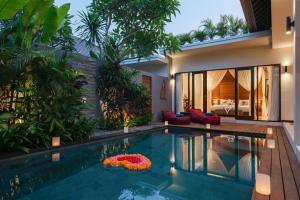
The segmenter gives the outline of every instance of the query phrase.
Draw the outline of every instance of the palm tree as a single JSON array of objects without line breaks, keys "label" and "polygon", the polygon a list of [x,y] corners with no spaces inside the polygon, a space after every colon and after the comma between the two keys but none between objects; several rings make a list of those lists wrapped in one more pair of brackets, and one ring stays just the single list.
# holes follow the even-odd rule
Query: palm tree
[{"label": "palm tree", "polygon": [[238,18],[239,17],[235,17],[232,15],[228,15],[227,17],[229,28],[229,35],[232,36],[238,35],[241,31],[242,25],[244,23],[243,20]]},{"label": "palm tree", "polygon": [[93,46],[94,45],[99,45],[101,38],[102,40],[104,29],[105,24],[100,20],[98,15],[94,12],[90,11],[85,12],[81,11],[82,12],[79,12],[80,21],[80,25],[77,27],[76,32],[78,32],[81,38],[86,39],[89,45]]},{"label": "palm tree", "polygon": [[178,40],[179,40],[181,45],[190,44],[193,42],[193,38],[191,34],[189,33],[184,33],[176,36]]},{"label": "palm tree", "polygon": [[217,34],[217,29],[212,20],[211,19],[207,19],[203,21],[202,20],[202,25],[201,25],[203,28],[204,33],[206,34],[208,38],[212,40],[213,39],[214,39]]},{"label": "palm tree", "polygon": [[196,30],[194,31],[192,36],[194,36],[192,37],[196,39],[194,40],[197,40],[201,42],[207,39],[207,36],[205,32],[201,30]]},{"label": "palm tree", "polygon": [[229,27],[228,23],[228,19],[227,15],[221,15],[220,17],[220,21],[218,22],[216,27],[217,31],[217,35],[221,37],[222,38],[226,37],[227,35],[228,37]]},{"label": "palm tree", "polygon": [[245,20],[242,19],[241,22],[242,23],[241,26],[241,30],[243,34],[245,34],[249,33],[249,29],[247,24]]}]

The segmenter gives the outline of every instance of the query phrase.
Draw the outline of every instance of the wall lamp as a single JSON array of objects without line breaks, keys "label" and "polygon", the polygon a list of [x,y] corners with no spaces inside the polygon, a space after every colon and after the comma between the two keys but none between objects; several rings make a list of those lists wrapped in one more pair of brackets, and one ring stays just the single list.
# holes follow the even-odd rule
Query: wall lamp
[{"label": "wall lamp", "polygon": [[285,66],[284,68],[284,72],[287,73],[288,71],[288,66]]},{"label": "wall lamp", "polygon": [[291,34],[291,31],[292,27],[295,27],[295,19],[293,22],[290,16],[289,16],[287,17],[286,18],[286,34]]},{"label": "wall lamp", "polygon": [[171,80],[175,79],[175,78],[174,74],[171,74],[170,77]]}]

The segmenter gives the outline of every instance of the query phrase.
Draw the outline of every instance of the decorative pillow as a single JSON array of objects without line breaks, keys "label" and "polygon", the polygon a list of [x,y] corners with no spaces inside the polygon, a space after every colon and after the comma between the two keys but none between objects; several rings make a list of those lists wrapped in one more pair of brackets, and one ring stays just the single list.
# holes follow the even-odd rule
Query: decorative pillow
[{"label": "decorative pillow", "polygon": [[249,104],[249,100],[240,100],[239,105],[242,106],[248,106]]},{"label": "decorative pillow", "polygon": [[175,113],[167,111],[163,111],[162,114],[163,112],[163,118],[164,120],[168,120],[168,119],[176,117]]},{"label": "decorative pillow", "polygon": [[218,105],[219,103],[219,99],[213,99],[212,104],[213,105]]},{"label": "decorative pillow", "polygon": [[227,102],[229,105],[234,105],[235,104],[234,100],[230,99],[228,99]]},{"label": "decorative pillow", "polygon": [[224,99],[220,99],[220,104],[222,105],[227,104],[227,100]]}]

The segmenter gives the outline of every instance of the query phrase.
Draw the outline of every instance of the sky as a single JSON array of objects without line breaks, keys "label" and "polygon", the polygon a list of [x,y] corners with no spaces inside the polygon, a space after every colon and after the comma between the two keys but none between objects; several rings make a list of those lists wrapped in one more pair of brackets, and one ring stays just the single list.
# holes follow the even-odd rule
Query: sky
[{"label": "sky", "polygon": [[[244,18],[244,15],[241,7],[240,0],[179,0],[181,5],[179,9],[180,9],[180,13],[173,19],[171,23],[167,24],[166,28],[166,32],[175,34],[176,35],[181,33],[185,33],[189,32],[198,28],[203,20],[209,18],[216,22],[218,21],[221,14],[232,14],[237,17]],[[61,5],[65,3],[71,3],[71,7],[70,14],[74,16],[73,21],[73,29],[78,25],[79,21],[78,15],[78,11],[84,10],[90,3],[93,0],[55,0],[56,5]]]}]

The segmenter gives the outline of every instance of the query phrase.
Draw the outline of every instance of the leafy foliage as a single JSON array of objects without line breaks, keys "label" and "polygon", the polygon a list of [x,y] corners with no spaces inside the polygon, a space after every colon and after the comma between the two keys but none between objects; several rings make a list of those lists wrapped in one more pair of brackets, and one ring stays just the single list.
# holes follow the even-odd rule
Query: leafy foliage
[{"label": "leafy foliage", "polygon": [[203,31],[207,36],[208,38],[212,40],[217,34],[217,29],[212,20],[211,19],[207,19],[202,22]]},{"label": "leafy foliage", "polygon": [[149,107],[149,96],[145,88],[133,81],[134,77],[137,75],[135,71],[129,71],[121,67],[121,62],[132,57],[137,58],[146,57],[154,53],[158,53],[158,49],[161,48],[166,52],[174,52],[179,50],[179,42],[176,37],[166,33],[164,29],[166,23],[171,21],[172,17],[178,12],[179,2],[176,0],[149,0],[145,1],[127,0],[114,1],[102,0],[93,0],[91,4],[87,10],[79,13],[81,20],[81,24],[77,29],[82,38],[87,40],[90,46],[96,47],[99,50],[90,52],[91,56],[99,61],[99,72],[97,77],[98,85],[98,97],[99,97],[102,116],[100,125],[105,129],[110,129],[121,128],[126,120],[133,119],[146,113]]},{"label": "leafy foliage", "polygon": [[245,34],[249,32],[246,22],[242,19],[237,18],[232,15],[221,15],[220,18],[219,22],[215,24],[211,19],[207,19],[203,21],[202,21],[201,25],[198,30],[191,31],[191,33],[187,33],[178,35],[176,37],[181,43],[181,45],[191,43],[194,41],[199,41],[201,42],[207,40],[212,40],[218,38],[224,38],[229,36],[233,36],[241,34]]},{"label": "leafy foliage", "polygon": [[177,39],[180,41],[181,45],[188,44],[189,44],[193,42],[193,36],[189,33],[183,33],[185,34],[181,34],[177,36]]},{"label": "leafy foliage", "polygon": [[153,115],[151,114],[144,114],[146,115],[142,115],[128,121],[127,123],[127,127],[132,127],[144,125],[147,125],[149,121],[152,121]]},{"label": "leafy foliage", "polygon": [[60,136],[63,142],[78,140],[85,138],[89,135],[93,127],[93,123],[82,116],[81,113],[84,104],[81,100],[82,92],[81,88],[84,77],[82,74],[68,66],[66,56],[61,59],[54,55],[57,53],[52,49],[45,48],[45,45],[58,43],[62,46],[66,43],[65,38],[70,38],[72,33],[68,27],[66,15],[69,8],[69,3],[58,8],[53,5],[53,1],[49,0],[43,0],[42,4],[40,0],[28,0],[21,9],[14,12],[16,16],[2,15],[0,34],[1,43],[0,50],[0,151],[9,151],[16,150],[28,152],[31,148],[42,147],[48,147],[53,136]]},{"label": "leafy foliage", "polygon": [[201,41],[201,42],[207,39],[207,36],[205,32],[201,30],[196,30],[195,32],[194,30],[192,37],[196,39],[195,40]]}]

